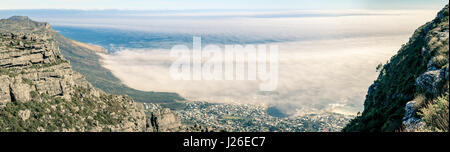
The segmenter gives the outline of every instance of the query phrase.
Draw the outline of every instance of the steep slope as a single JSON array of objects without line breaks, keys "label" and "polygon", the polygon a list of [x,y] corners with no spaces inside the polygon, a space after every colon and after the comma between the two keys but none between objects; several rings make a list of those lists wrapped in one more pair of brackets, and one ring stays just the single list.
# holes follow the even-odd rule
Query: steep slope
[{"label": "steep slope", "polygon": [[55,38],[56,42],[60,48],[64,56],[70,61],[72,66],[75,71],[79,72],[85,76],[87,80],[97,87],[103,90],[108,93],[115,94],[125,94],[131,96],[135,100],[139,102],[145,102],[158,103],[168,105],[168,107],[176,107],[176,100],[185,100],[176,93],[156,92],[149,92],[141,91],[130,88],[125,85],[108,70],[101,66],[99,58],[97,51],[84,47],[87,45],[80,42],[76,42],[63,36],[58,33],[52,31],[50,32]]},{"label": "steep slope", "polygon": [[51,36],[52,36],[65,58],[69,60],[73,69],[74,70],[80,73],[94,86],[103,90],[108,93],[115,94],[125,94],[130,96],[135,100],[139,102],[146,102],[159,103],[171,108],[176,108],[180,106],[180,104],[174,101],[185,100],[176,93],[158,92],[151,92],[141,91],[130,88],[125,85],[108,70],[102,67],[99,60],[100,57],[96,54],[98,50],[86,44],[72,40],[61,35],[52,29],[50,25],[46,23],[36,22],[31,20],[27,17],[21,16],[14,16],[7,19],[0,19],[0,32],[9,32],[32,33],[46,33]]},{"label": "steep slope", "polygon": [[[356,117],[342,130],[348,132],[353,131],[384,132],[405,131],[423,131],[427,130],[436,131],[448,131],[448,99],[449,77],[448,51],[449,49],[449,22],[448,5],[440,11],[435,19],[417,29],[407,44],[403,45],[396,55],[391,58],[389,62],[382,67],[380,74],[377,79],[369,88],[364,105],[364,110],[361,116]],[[441,119],[442,124],[447,124],[438,127],[426,119]],[[437,108],[429,109],[433,106]],[[424,111],[428,109],[428,112]]]},{"label": "steep slope", "polygon": [[45,33],[40,33],[36,31],[32,33],[1,33],[0,36],[0,107],[0,131],[143,131],[145,128],[145,115],[142,108],[137,108],[135,102],[130,98],[125,96],[111,95],[107,94],[100,90],[95,88],[78,73],[73,71],[69,63],[63,56],[51,36]]},{"label": "steep slope", "polygon": [[[0,20],[0,132],[7,131],[74,131],[78,132],[95,131],[207,131],[198,125],[188,126],[181,124],[180,118],[175,112],[155,104],[143,104],[134,102],[129,96],[111,95],[93,86],[80,73],[73,71],[70,61],[66,60],[62,52],[59,48],[62,45],[70,45],[68,52],[79,55],[72,58],[75,62],[82,62],[89,55],[96,55],[91,50],[83,49],[86,44],[79,45],[79,42],[63,37],[52,30],[49,24],[45,23],[35,22],[26,17],[16,16]],[[83,64],[75,64],[81,66],[94,61],[89,59]]]}]

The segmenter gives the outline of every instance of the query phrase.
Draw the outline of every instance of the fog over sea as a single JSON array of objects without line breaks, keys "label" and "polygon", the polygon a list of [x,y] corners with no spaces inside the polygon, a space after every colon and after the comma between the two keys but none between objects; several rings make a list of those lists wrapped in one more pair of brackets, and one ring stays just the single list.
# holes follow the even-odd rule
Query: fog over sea
[{"label": "fog over sea", "polygon": [[[34,20],[50,22],[53,28],[65,36],[82,42],[99,45],[107,49],[110,53],[102,55],[102,64],[127,85],[138,90],[177,92],[187,99],[221,103],[262,104],[275,107],[292,116],[308,113],[325,112],[335,112],[353,115],[362,110],[365,97],[369,86],[377,78],[376,66],[380,63],[384,63],[399,50],[402,44],[406,43],[416,28],[433,19],[438,10],[352,10],[320,11],[294,10],[191,10],[143,11],[93,10],[89,11],[67,10],[10,10],[0,12],[0,17],[4,18],[14,15],[27,15]],[[169,74],[169,67],[175,59],[169,56],[169,51],[172,46],[182,44],[192,47],[192,36],[201,36],[203,45],[214,44],[220,45],[233,44],[275,44],[279,46],[279,76],[277,89],[272,92],[259,92],[259,81],[190,81],[172,80]]]}]

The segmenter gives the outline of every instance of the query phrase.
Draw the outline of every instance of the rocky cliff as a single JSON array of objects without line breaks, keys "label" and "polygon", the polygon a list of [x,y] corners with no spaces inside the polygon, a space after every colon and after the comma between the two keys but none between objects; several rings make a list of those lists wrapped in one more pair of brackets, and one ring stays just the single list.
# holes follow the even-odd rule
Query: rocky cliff
[{"label": "rocky cliff", "polygon": [[380,70],[379,76],[369,88],[364,105],[364,110],[361,116],[357,117],[346,126],[343,131],[361,131],[376,132],[385,131],[389,132],[400,131],[448,131],[448,127],[449,117],[448,113],[449,65],[449,21],[448,4],[438,13],[435,19],[417,29],[406,45],[403,45],[396,55],[391,58]]},{"label": "rocky cliff", "polygon": [[0,19],[0,32],[27,33],[38,33],[40,34],[45,33],[53,39],[60,49],[65,58],[71,62],[72,69],[82,74],[88,82],[89,81],[93,86],[101,89],[106,92],[112,94],[124,94],[128,95],[138,102],[147,102],[163,104],[165,107],[169,107],[173,109],[181,107],[182,105],[175,101],[185,100],[176,93],[162,92],[155,92],[141,91],[130,88],[125,85],[108,70],[103,67],[100,63],[98,52],[104,50],[90,46],[90,45],[75,41],[63,36],[51,28],[50,24],[42,22],[36,22],[24,16],[14,16],[7,19]]},{"label": "rocky cliff", "polygon": [[1,33],[0,44],[0,66],[1,70],[0,81],[0,99],[1,107],[0,124],[2,131],[139,131],[145,129],[145,115],[143,109],[136,108],[135,103],[131,98],[123,96],[111,95],[107,94],[100,90],[95,88],[89,83],[78,73],[73,71],[68,61],[64,59],[55,43],[50,36],[44,34]]},{"label": "rocky cliff", "polygon": [[[46,23],[35,22],[26,17],[16,16],[0,20],[0,131],[78,131],[82,132],[91,131],[194,131],[180,124],[179,118],[170,110],[159,107],[146,111],[141,104],[135,102],[128,96],[108,94],[92,85],[80,74],[72,69],[70,62],[63,56],[59,47],[61,43],[61,37],[52,32],[50,25]],[[84,53],[76,50],[70,50],[74,53]]]}]

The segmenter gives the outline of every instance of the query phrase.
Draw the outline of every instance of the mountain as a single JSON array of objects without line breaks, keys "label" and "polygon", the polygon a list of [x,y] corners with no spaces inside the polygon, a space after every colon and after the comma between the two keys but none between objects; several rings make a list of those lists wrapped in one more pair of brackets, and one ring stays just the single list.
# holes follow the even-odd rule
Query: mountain
[{"label": "mountain", "polygon": [[376,69],[380,71],[379,76],[369,88],[364,105],[364,110],[361,115],[352,120],[343,130],[345,132],[384,132],[407,131],[449,131],[449,103],[448,99],[449,83],[449,11],[448,4],[438,13],[436,18],[417,29],[407,43],[383,66]]},{"label": "mountain", "polygon": [[143,109],[138,109],[135,102],[130,98],[125,96],[109,95],[94,87],[84,79],[82,75],[72,70],[69,62],[65,60],[54,41],[51,40],[51,36],[45,34],[1,33],[1,43],[0,68],[1,66],[0,84],[1,104],[0,127],[2,131],[116,131],[138,131],[145,128],[145,115]]},{"label": "mountain", "polygon": [[53,30],[49,24],[47,23],[36,22],[24,16],[14,16],[7,19],[0,20],[0,32],[10,32],[33,33],[46,33],[54,38],[56,44],[60,49],[65,58],[69,60],[73,69],[83,75],[86,79],[88,81],[96,87],[101,89],[108,93],[128,95],[138,102],[143,102],[158,103],[173,109],[182,106],[182,104],[175,102],[185,100],[176,93],[160,92],[151,92],[136,90],[125,85],[108,70],[101,66],[98,52],[103,53],[107,50],[97,46],[82,43],[65,37]]},{"label": "mountain", "polygon": [[96,87],[86,80],[83,75],[73,70],[71,61],[66,59],[60,48],[75,48],[71,50],[66,50],[67,54],[72,53],[70,57],[76,62],[81,62],[77,66],[92,63],[87,55],[93,55],[93,51],[88,51],[85,45],[81,45],[54,32],[49,24],[32,21],[28,17],[14,16],[8,19],[0,19],[0,131],[72,131],[80,132],[91,131],[203,131],[199,126],[183,126],[178,115],[168,109],[157,106],[153,108],[145,108],[143,104],[135,102],[132,98],[126,95],[111,95]]}]

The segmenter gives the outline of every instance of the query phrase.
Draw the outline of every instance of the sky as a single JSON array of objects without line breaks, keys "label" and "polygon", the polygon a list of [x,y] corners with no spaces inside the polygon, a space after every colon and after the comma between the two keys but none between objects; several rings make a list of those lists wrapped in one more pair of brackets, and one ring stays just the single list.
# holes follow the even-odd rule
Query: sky
[{"label": "sky", "polygon": [[444,0],[319,0],[244,0],[169,0],[118,0],[38,0],[2,0],[0,7],[0,9],[116,9],[139,10],[171,10],[194,9],[307,9],[311,10],[324,9],[435,9],[443,7],[447,2]]}]

